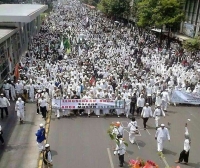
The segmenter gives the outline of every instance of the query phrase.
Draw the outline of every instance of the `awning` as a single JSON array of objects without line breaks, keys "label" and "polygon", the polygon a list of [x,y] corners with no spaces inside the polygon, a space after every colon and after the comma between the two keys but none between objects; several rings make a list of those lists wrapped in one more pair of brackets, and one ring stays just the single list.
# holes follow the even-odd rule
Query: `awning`
[{"label": "awning", "polygon": [[[161,33],[161,29],[155,29],[157,28],[153,29],[150,29],[155,32]],[[169,31],[163,30],[162,29],[162,33],[165,33]]]},{"label": "awning", "polygon": [[175,37],[179,39],[180,41],[184,41],[186,40],[193,39],[189,37],[181,34],[175,34]]}]

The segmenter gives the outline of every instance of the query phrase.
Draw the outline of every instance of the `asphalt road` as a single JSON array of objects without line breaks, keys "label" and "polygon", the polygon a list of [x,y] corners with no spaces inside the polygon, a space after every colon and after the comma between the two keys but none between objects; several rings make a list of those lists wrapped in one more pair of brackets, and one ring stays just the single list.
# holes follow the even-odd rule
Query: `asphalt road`
[{"label": "asphalt road", "polygon": [[5,145],[2,146],[0,142],[0,168],[37,168],[38,164],[38,159],[39,153],[36,142],[36,138],[35,133],[39,128],[39,124],[41,123],[45,124],[44,120],[42,119],[41,115],[36,115],[36,105],[34,104],[27,103],[25,109],[26,109],[25,116],[24,124],[19,124],[16,113],[14,109],[15,103],[11,101],[11,105],[9,108],[9,114],[8,118],[0,119],[0,123],[2,126],[4,132],[3,136],[5,141]]},{"label": "asphalt road", "polygon": [[[51,147],[53,158],[54,167],[59,168],[114,168],[120,167],[118,165],[118,160],[117,156],[114,156],[112,151],[115,146],[114,142],[111,141],[107,134],[107,130],[111,122],[116,121],[121,121],[126,128],[129,119],[124,117],[118,118],[115,116],[103,118],[105,117],[96,118],[95,116],[90,118],[84,117],[61,118],[59,121],[53,114],[52,117],[48,141]],[[199,107],[185,106],[178,106],[176,107],[170,106],[166,115],[166,117],[161,119],[160,122],[164,123],[169,129],[171,141],[164,144],[164,150],[163,152],[169,165],[172,166],[179,165],[173,162],[178,159],[179,155],[183,148],[186,119],[192,119],[188,124],[189,131],[192,141],[189,160],[189,164],[187,165],[180,164],[181,168],[200,168],[200,161],[199,156],[200,152],[199,148],[200,128],[199,118],[200,119]],[[128,141],[128,133],[125,132],[125,138],[129,144],[125,158],[126,163],[124,167],[128,168],[127,163],[129,159],[134,159],[138,157],[146,160],[149,159],[154,161],[162,168],[166,167],[159,157],[156,149],[156,140],[154,139],[155,129],[154,119],[151,118],[147,123],[149,127],[146,131],[142,129],[142,119],[137,117],[138,124],[141,128],[140,132],[142,136],[137,136],[137,144],[130,144]],[[111,157],[109,158],[109,152]],[[168,122],[170,123],[168,127]]]}]

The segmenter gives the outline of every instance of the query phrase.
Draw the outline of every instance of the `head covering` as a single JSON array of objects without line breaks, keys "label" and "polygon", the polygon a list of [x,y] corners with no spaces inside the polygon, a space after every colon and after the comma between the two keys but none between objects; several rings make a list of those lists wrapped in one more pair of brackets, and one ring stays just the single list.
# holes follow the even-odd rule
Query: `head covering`
[{"label": "head covering", "polygon": [[41,122],[40,127],[44,127],[44,126]]},{"label": "head covering", "polygon": [[165,125],[166,124],[161,124],[161,127],[164,127]]},{"label": "head covering", "polygon": [[50,147],[50,145],[48,144],[46,144],[45,147],[46,148]]},{"label": "head covering", "polygon": [[18,101],[21,101],[22,100],[20,96],[18,99]]}]

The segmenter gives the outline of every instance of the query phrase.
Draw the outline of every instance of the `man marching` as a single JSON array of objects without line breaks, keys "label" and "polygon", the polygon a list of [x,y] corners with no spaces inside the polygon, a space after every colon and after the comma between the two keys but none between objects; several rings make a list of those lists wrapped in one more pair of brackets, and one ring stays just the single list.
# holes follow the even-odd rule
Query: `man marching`
[{"label": "man marching", "polygon": [[44,150],[44,140],[46,139],[45,134],[45,129],[43,124],[40,124],[40,128],[36,133],[35,135],[37,136],[37,142],[40,153],[41,152]]},{"label": "man marching", "polygon": [[163,116],[165,117],[165,113],[161,108],[160,106],[157,106],[154,112],[153,117],[155,119],[156,131],[158,127],[158,121],[162,115]]},{"label": "man marching", "polygon": [[138,129],[137,122],[134,117],[133,117],[131,122],[129,122],[128,127],[130,129],[129,134],[129,140],[133,145],[135,141],[135,134],[137,133]]},{"label": "man marching", "polygon": [[22,102],[22,99],[19,97],[17,101],[16,100],[15,110],[17,113],[18,119],[19,117],[20,124],[23,124],[24,120],[24,109],[25,105],[23,100]]},{"label": "man marching", "polygon": [[168,139],[168,141],[170,141],[170,137],[168,129],[166,128],[164,124],[161,124],[161,127],[158,128],[155,135],[155,139],[157,140],[157,150],[158,152],[162,152],[163,150],[163,145],[164,141]]}]

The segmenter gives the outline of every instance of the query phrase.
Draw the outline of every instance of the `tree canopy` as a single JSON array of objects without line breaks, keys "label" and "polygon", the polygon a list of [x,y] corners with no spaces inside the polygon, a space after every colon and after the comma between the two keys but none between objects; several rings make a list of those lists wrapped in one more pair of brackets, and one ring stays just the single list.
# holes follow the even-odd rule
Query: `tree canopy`
[{"label": "tree canopy", "polygon": [[111,16],[122,16],[124,13],[125,15],[129,14],[130,10],[130,0],[101,0],[99,4],[98,5],[98,9],[100,10],[104,13]]},{"label": "tree canopy", "polygon": [[172,26],[176,25],[181,22],[184,17],[183,6],[183,0],[144,0],[140,2],[139,2],[137,6],[138,7],[137,12],[137,17],[138,23],[137,21],[138,26],[144,27],[148,26],[152,26],[161,27],[164,25]]},{"label": "tree canopy", "polygon": [[190,39],[183,42],[183,48],[190,52],[195,52],[200,50],[200,36],[197,37],[193,39]]}]

